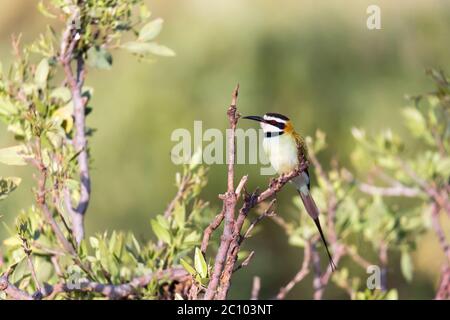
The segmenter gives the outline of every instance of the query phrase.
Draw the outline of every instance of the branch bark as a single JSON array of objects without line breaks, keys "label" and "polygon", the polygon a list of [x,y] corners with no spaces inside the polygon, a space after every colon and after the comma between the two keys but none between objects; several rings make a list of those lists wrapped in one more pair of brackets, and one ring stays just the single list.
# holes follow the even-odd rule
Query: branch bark
[{"label": "branch bark", "polygon": [[[176,280],[182,282],[190,278],[190,276],[184,268],[176,267],[177,268],[167,269],[153,273],[137,277],[127,283],[119,284],[115,285],[111,284],[103,284],[96,282],[84,280],[78,283],[72,284],[62,283],[58,283],[52,286],[47,284],[43,297],[45,299],[52,299],[57,295],[62,293],[79,292],[90,292],[97,293],[110,299],[123,299],[138,295],[138,289],[146,287],[151,281],[167,279]],[[38,299],[38,295],[36,294],[31,295],[24,291],[17,288],[9,282],[9,275],[6,274],[0,277],[0,291],[5,291],[6,294],[13,299],[24,300],[29,300]]]},{"label": "branch bark", "polygon": [[442,268],[440,284],[435,297],[436,300],[445,300],[450,299],[450,268],[447,264]]},{"label": "branch bark", "polygon": [[204,298],[208,300],[213,299],[219,284],[220,278],[232,239],[235,220],[235,209],[237,198],[234,188],[234,173],[235,151],[235,131],[238,119],[236,104],[239,90],[239,85],[237,85],[232,96],[232,101],[227,113],[231,130],[229,130],[228,139],[228,159],[227,192],[224,197],[224,214],[225,224],[223,233],[221,238],[221,242],[216,257],[211,280],[207,288]]},{"label": "branch bark", "polygon": [[[80,36],[79,31],[75,29],[76,22],[79,18],[78,6],[74,6],[74,12],[63,34],[63,39],[61,45],[61,50],[59,59],[64,71],[67,83],[71,92],[74,107],[75,129],[75,136],[73,141],[73,145],[76,153],[78,153],[77,159],[78,163],[80,186],[80,199],[78,205],[74,208],[71,202],[70,194],[66,193],[65,198],[66,208],[70,214],[72,219],[72,227],[75,240],[79,244],[84,237],[84,217],[88,207],[90,199],[91,187],[91,181],[89,171],[89,165],[86,134],[86,129],[85,108],[86,100],[82,95],[82,88],[84,83],[85,65],[83,55],[81,51],[75,51]],[[72,71],[71,61],[75,59],[76,63],[76,74]]]}]

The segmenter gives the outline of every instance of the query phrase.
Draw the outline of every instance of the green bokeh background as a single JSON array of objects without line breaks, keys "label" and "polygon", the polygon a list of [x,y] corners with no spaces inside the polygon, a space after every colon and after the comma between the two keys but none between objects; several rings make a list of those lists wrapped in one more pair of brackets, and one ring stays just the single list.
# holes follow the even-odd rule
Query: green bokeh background
[{"label": "green bokeh background", "polygon": [[[225,112],[233,88],[238,81],[242,85],[238,108],[244,114],[259,114],[274,111],[289,115],[303,135],[313,135],[317,127],[327,133],[329,148],[319,159],[326,164],[333,155],[346,165],[354,143],[350,133],[351,126],[362,126],[373,132],[390,127],[402,134],[406,132],[401,120],[400,110],[406,104],[404,94],[422,92],[432,88],[424,73],[426,67],[440,67],[447,71],[450,60],[450,2],[443,0],[352,1],[244,0],[211,1],[205,0],[147,1],[154,16],[164,17],[165,26],[158,40],[178,52],[175,58],[160,58],[155,64],[140,63],[126,52],[116,52],[112,71],[89,71],[87,85],[95,87],[92,104],[94,111],[88,121],[89,126],[99,129],[91,141],[93,193],[87,219],[87,235],[114,229],[134,231],[142,241],[152,237],[149,224],[150,217],[162,212],[175,193],[174,178],[177,167],[170,161],[170,151],[174,144],[169,138],[175,128],[193,129],[193,120],[203,120],[203,128],[227,128]],[[231,294],[233,298],[249,298],[253,275],[262,277],[261,296],[269,298],[294,275],[301,262],[301,251],[289,246],[282,230],[268,222],[259,233],[245,247],[257,251],[254,260],[246,270],[238,273],[234,279]],[[436,240],[431,234],[422,238],[414,257],[416,268],[413,283],[407,284],[399,272],[398,257],[392,254],[388,285],[399,288],[400,298],[433,298],[443,257]],[[43,17],[36,10],[37,0],[1,0],[0,5],[0,59],[6,66],[11,60],[10,34],[22,32],[24,43],[35,39],[48,23],[56,23]],[[0,165],[0,176],[15,175],[23,178],[23,183],[17,191],[0,205],[1,220],[11,224],[18,211],[32,203],[33,172],[26,168],[11,168]],[[225,165],[213,165],[210,171],[210,183],[203,195],[215,208],[221,205],[216,195],[226,190]],[[366,28],[366,9],[372,3],[381,7],[382,29],[371,31]],[[250,188],[266,185],[268,178],[259,176],[259,165],[238,165],[237,174],[250,173]],[[279,214],[294,218],[297,214],[292,204],[293,190],[286,189],[279,197]],[[311,298],[311,278],[309,277],[292,291],[288,298]],[[12,139],[0,123],[0,146],[13,145]],[[345,298],[345,294],[331,286],[325,293],[325,298]],[[0,239],[6,233],[0,229]],[[246,128],[253,124],[241,123]]]}]

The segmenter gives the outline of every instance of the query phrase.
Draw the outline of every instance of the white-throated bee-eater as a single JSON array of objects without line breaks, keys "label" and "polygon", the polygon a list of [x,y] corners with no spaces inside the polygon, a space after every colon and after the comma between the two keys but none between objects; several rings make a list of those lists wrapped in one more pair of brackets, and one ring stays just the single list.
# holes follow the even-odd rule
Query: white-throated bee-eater
[{"label": "white-throated bee-eater", "polygon": [[[306,145],[303,139],[295,130],[289,118],[281,114],[275,113],[266,113],[263,117],[257,116],[246,116],[244,119],[254,120],[259,122],[264,132],[263,148],[272,166],[278,174],[286,174],[298,168],[303,159],[307,159],[308,155]],[[334,271],[336,267],[329,251],[327,242],[323,233],[319,219],[319,211],[310,193],[310,177],[307,169],[298,176],[290,180],[295,186],[302,200],[306,210],[315,223],[325,246],[326,251],[328,255],[331,268]]]}]

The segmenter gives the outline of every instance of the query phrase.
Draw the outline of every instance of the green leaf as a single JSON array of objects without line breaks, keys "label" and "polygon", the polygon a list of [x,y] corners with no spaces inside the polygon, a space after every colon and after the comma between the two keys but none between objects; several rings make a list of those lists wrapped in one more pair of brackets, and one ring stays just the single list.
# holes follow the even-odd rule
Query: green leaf
[{"label": "green leaf", "polygon": [[173,300],[184,300],[182,296],[178,293],[175,293],[175,299]]},{"label": "green leaf", "polygon": [[151,13],[147,6],[145,4],[141,4],[139,8],[139,14],[141,19],[143,20],[148,19],[151,15]]},{"label": "green leaf", "polygon": [[206,278],[208,273],[208,268],[206,262],[202,253],[200,249],[198,248],[195,249],[194,263],[195,269],[201,277],[202,278]]},{"label": "green leaf", "polygon": [[112,55],[104,48],[98,46],[94,46],[89,49],[87,53],[88,57],[87,61],[90,66],[100,69],[104,69],[107,70],[111,69],[113,61]]},{"label": "green leaf", "polygon": [[42,0],[38,4],[38,11],[43,15],[48,18],[52,18],[53,19],[57,17],[57,16],[49,12],[45,7]]},{"label": "green leaf", "polygon": [[138,241],[137,240],[133,234],[131,234],[131,239],[132,237],[133,244],[135,248],[140,255],[141,252],[141,248]]},{"label": "green leaf", "polygon": [[44,59],[41,60],[36,69],[35,76],[35,82],[38,86],[42,88],[46,86],[47,78],[48,80],[49,70],[49,65],[48,60],[44,58]]},{"label": "green leaf", "polygon": [[442,175],[442,176],[447,177],[450,175],[450,157],[445,157],[447,158],[440,159],[438,163],[436,165],[436,172],[437,172]]},{"label": "green leaf", "polygon": [[202,163],[203,152],[202,148],[199,147],[194,153],[191,158],[189,162],[189,170],[191,171],[195,169],[196,167]]},{"label": "green leaf", "polygon": [[71,94],[70,90],[66,87],[58,87],[53,90],[50,95],[50,98],[57,99],[59,99],[66,103],[71,100]]},{"label": "green leaf", "polygon": [[16,177],[12,177],[4,178],[0,177],[0,200],[4,199],[13,191],[18,187],[21,182],[21,178]]},{"label": "green leaf", "polygon": [[170,225],[167,219],[162,215],[158,215],[156,218],[156,219],[161,226],[168,231],[170,230]]},{"label": "green leaf", "polygon": [[189,274],[194,275],[197,273],[195,269],[187,262],[183,259],[181,257],[180,262],[181,264]]},{"label": "green leaf", "polygon": [[89,239],[90,244],[92,248],[98,248],[99,246],[99,240],[96,238],[91,236]]},{"label": "green leaf", "polygon": [[18,236],[19,235],[15,235],[13,236],[12,236],[3,240],[3,245],[7,247],[13,248],[17,248],[22,246],[23,243]]},{"label": "green leaf", "polygon": [[72,130],[74,121],[72,116],[73,112],[73,103],[70,102],[65,106],[58,109],[52,114],[51,118],[57,125],[61,125],[65,120],[65,124],[64,128],[66,132],[67,133],[68,133]]},{"label": "green leaf", "polygon": [[121,45],[121,49],[122,48],[130,52],[135,54],[144,55],[148,53],[149,52],[148,47],[149,43],[145,43],[136,41],[129,41],[131,42],[127,42]]},{"label": "green leaf", "polygon": [[193,231],[187,235],[184,239],[184,242],[187,243],[197,242],[200,238],[200,235],[195,231]]},{"label": "green leaf", "polygon": [[363,141],[366,137],[365,131],[362,129],[358,129],[360,128],[353,127],[351,130],[351,132],[356,141]]},{"label": "green leaf", "polygon": [[186,210],[184,204],[181,204],[177,203],[173,212],[173,216],[176,224],[178,227],[179,228],[183,228],[185,224],[185,222]]},{"label": "green leaf", "polygon": [[141,41],[148,41],[152,40],[161,32],[163,24],[163,19],[159,18],[156,19],[151,21],[142,27],[142,28],[139,33],[138,39]]},{"label": "green leaf", "polygon": [[4,97],[0,96],[0,115],[4,115],[8,116],[14,114],[18,111],[17,107],[11,102],[9,98]]},{"label": "green leaf", "polygon": [[121,47],[127,50],[132,53],[140,55],[153,54],[163,56],[174,56],[175,54],[172,50],[166,47],[152,42],[152,43],[133,41],[125,43],[121,46]]},{"label": "green leaf", "polygon": [[152,42],[153,43],[148,43],[148,51],[154,55],[170,57],[176,55],[174,51],[171,49],[163,45],[160,45],[156,43]]},{"label": "green leaf", "polygon": [[416,136],[421,136],[426,130],[426,124],[425,120],[423,116],[416,108],[412,107],[408,107],[403,110],[403,116],[405,117],[406,123],[412,134]]},{"label": "green leaf", "polygon": [[385,300],[398,300],[398,293],[396,289],[391,289],[387,294],[386,292]]},{"label": "green leaf", "polygon": [[26,149],[24,145],[20,145],[16,146],[0,149],[0,163],[6,164],[9,165],[15,165],[20,166],[27,165],[27,162],[25,161],[26,157]]},{"label": "green leaf", "polygon": [[413,277],[413,272],[414,266],[413,268],[413,263],[412,259],[408,251],[403,250],[401,256],[401,270],[404,277],[408,282],[411,282]]},{"label": "green leaf", "polygon": [[153,219],[151,221],[151,226],[153,231],[159,240],[160,240],[168,244],[170,244],[171,240],[171,238],[170,234],[167,229],[164,228],[157,220]]}]

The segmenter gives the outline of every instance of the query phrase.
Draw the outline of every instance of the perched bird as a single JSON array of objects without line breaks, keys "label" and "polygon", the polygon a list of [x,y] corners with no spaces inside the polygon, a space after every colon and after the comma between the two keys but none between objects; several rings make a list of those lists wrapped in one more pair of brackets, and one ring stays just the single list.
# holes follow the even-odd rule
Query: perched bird
[{"label": "perched bird", "polygon": [[[253,120],[259,122],[264,132],[263,148],[268,157],[271,164],[278,174],[286,174],[298,168],[303,159],[307,159],[308,155],[306,145],[303,139],[295,130],[289,118],[281,114],[275,113],[266,113],[263,117],[257,116],[247,116],[242,118]],[[307,169],[298,176],[290,180],[295,186],[302,200],[306,210],[315,223],[325,246],[329,259],[330,265],[333,271],[336,269],[320,224],[319,217],[319,211],[310,193],[310,177]]]}]

